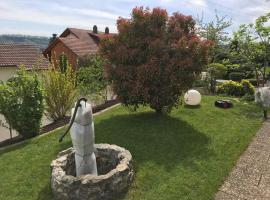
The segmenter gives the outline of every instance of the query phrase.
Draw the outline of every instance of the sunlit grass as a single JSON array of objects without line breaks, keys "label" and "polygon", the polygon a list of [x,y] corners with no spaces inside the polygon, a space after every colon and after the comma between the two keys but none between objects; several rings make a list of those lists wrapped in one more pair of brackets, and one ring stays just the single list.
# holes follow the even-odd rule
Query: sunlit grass
[{"label": "sunlit grass", "polygon": [[[214,107],[214,101],[219,97],[203,97],[203,101],[200,107],[194,109],[182,106],[173,110],[170,115],[157,115],[148,108],[141,108],[137,113],[132,113],[120,106],[95,117],[95,126],[96,142],[116,144],[126,148],[132,153],[136,175],[135,179],[128,193],[123,195],[124,200],[146,199],[161,200],[183,199],[206,200],[211,199],[226,176],[232,168],[237,159],[247,146],[262,123],[260,110],[254,105],[235,102],[234,108],[225,110]],[[0,152],[0,199],[9,200],[32,200],[40,199],[47,200],[53,199],[50,189],[50,163],[55,157],[58,152],[71,146],[70,138],[65,138],[64,142],[59,145],[58,140],[59,135],[64,132],[64,128],[42,137],[33,139],[23,144]]]}]

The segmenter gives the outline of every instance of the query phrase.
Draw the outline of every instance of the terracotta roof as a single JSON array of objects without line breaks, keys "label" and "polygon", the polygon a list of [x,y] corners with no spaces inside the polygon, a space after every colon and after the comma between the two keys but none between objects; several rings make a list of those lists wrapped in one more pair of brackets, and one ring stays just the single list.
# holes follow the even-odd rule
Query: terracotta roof
[{"label": "terracotta roof", "polygon": [[42,55],[38,46],[27,44],[0,44],[0,67],[14,66],[18,66],[22,64],[25,65],[26,69],[30,69],[36,64],[41,62],[40,67],[41,68],[47,68],[49,63],[47,59]]},{"label": "terracotta roof", "polygon": [[79,56],[82,56],[86,54],[90,54],[95,53],[98,51],[98,47],[100,40],[112,37],[116,34],[106,34],[101,32],[97,34],[95,34],[90,30],[81,29],[73,28],[67,28],[56,40],[52,42],[44,52],[43,52],[46,56],[51,49],[51,48],[56,45],[56,43],[60,41],[64,43],[69,49]]}]

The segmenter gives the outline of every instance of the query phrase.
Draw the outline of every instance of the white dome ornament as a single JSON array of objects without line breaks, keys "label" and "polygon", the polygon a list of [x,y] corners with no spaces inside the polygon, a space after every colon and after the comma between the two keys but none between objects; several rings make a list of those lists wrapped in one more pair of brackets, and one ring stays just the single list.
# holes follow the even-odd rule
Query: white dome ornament
[{"label": "white dome ornament", "polygon": [[194,106],[200,105],[201,99],[201,94],[196,90],[190,89],[192,90],[189,90],[185,93],[184,98],[184,100],[185,104],[189,105]]}]

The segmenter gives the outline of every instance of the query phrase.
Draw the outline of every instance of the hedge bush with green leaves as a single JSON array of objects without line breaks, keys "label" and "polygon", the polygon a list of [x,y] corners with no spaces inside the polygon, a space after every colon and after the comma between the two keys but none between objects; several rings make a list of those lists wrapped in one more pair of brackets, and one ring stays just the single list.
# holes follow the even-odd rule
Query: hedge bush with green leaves
[{"label": "hedge bush with green leaves", "polygon": [[56,68],[51,68],[48,70],[44,72],[42,77],[45,93],[45,101],[46,105],[45,110],[45,115],[46,115],[48,119],[55,121],[62,119],[66,116],[68,112],[72,107],[76,95],[75,80],[75,74],[71,66],[68,66],[66,70],[65,71],[61,71],[54,69]]},{"label": "hedge bush with green leaves", "polygon": [[253,86],[257,86],[258,84],[257,83],[257,79],[248,79],[248,80]]},{"label": "hedge bush with green leaves", "polygon": [[79,58],[78,64],[77,79],[77,85],[80,91],[81,95],[86,96],[91,95],[92,98],[94,94],[95,95],[99,96],[104,100],[106,100],[106,93],[105,89],[108,84],[106,79],[104,75],[105,74],[104,69],[105,63],[105,59],[103,58],[99,55],[86,55],[84,56]]},{"label": "hedge bush with green leaves", "polygon": [[240,83],[238,82],[233,81],[229,80],[231,81],[226,81],[226,82],[219,86],[218,85],[217,92],[220,94],[224,94],[232,96],[243,97],[241,96],[247,95],[254,96],[254,91],[255,93],[254,86],[247,80],[242,80]]},{"label": "hedge bush with green leaves", "polygon": [[227,70],[227,69],[223,64],[219,63],[212,63],[207,66],[207,70],[211,77],[215,78],[216,79],[223,79],[226,74]]},{"label": "hedge bush with green leaves", "polygon": [[41,85],[36,74],[30,74],[22,67],[18,71],[16,76],[5,83],[2,82],[0,85],[0,113],[3,114],[8,124],[14,129],[21,135],[25,138],[29,138],[35,136],[39,134],[41,122],[42,115],[44,110],[43,95],[43,90]]},{"label": "hedge bush with green leaves", "polygon": [[243,79],[245,78],[245,73],[241,72],[231,72],[229,75],[229,79],[233,81],[239,81],[239,82]]}]

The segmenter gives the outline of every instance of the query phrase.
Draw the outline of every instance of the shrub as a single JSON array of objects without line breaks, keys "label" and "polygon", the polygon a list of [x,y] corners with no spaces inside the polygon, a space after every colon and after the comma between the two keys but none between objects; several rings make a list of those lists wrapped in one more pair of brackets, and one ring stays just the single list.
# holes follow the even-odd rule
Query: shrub
[{"label": "shrub", "polygon": [[243,79],[245,78],[245,73],[239,72],[231,72],[229,75],[229,79],[233,81],[239,81],[239,82]]},{"label": "shrub", "polygon": [[108,76],[113,82],[113,87],[115,92],[122,101],[124,105],[132,107],[136,110],[139,106],[147,104],[158,113],[163,111],[168,112],[178,104],[178,99],[182,92],[192,86],[196,76],[195,75],[200,73],[204,64],[207,62],[207,53],[209,42],[201,40],[195,33],[195,20],[190,16],[186,16],[176,13],[169,17],[165,9],[155,8],[153,10],[136,7],[132,12],[131,19],[126,19],[120,18],[117,22],[118,34],[111,39],[102,42],[101,47],[101,53],[108,59],[110,63],[107,67]]},{"label": "shrub", "polygon": [[254,95],[255,92],[254,87],[248,80],[243,80],[242,79],[241,84],[243,88],[243,94],[247,94]]},{"label": "shrub", "polygon": [[226,82],[222,84],[219,86],[218,87],[217,92],[221,94],[225,94],[233,96],[241,96],[242,90],[242,85],[240,83],[232,81],[226,81]]},{"label": "shrub", "polygon": [[67,56],[63,53],[61,53],[59,57],[58,64],[60,66],[58,66],[61,72],[61,73],[65,73],[68,67],[68,61]]},{"label": "shrub", "polygon": [[91,96],[95,95],[99,95],[100,96],[105,100],[106,100],[106,94],[105,90],[107,85],[107,83],[106,79],[104,75],[105,60],[99,55],[87,55],[80,58],[79,57],[78,66],[79,68],[77,72],[77,85],[82,95],[87,95],[91,94]]},{"label": "shrub", "polygon": [[257,86],[257,79],[247,79],[253,86]]},{"label": "shrub", "polygon": [[247,101],[254,101],[255,100],[255,96],[250,94],[246,94],[240,98],[242,99],[240,100]]},{"label": "shrub", "polygon": [[43,113],[44,109],[43,98],[43,91],[40,83],[36,74],[31,75],[27,73],[23,67],[17,72],[17,76],[13,78],[5,83],[1,83],[0,88],[0,113],[3,114],[6,120],[12,128],[25,138],[29,138],[34,136],[38,134],[40,129],[41,120]]},{"label": "shrub", "polygon": [[249,95],[254,96],[254,88],[249,81],[245,80],[243,80],[239,83],[240,82],[228,81],[227,81],[218,87],[217,92],[220,94],[224,94],[228,95],[242,97],[240,96]]},{"label": "shrub", "polygon": [[217,79],[223,79],[226,74],[227,69],[223,64],[219,63],[212,63],[207,66],[207,70],[211,77]]},{"label": "shrub", "polygon": [[76,95],[75,86],[75,76],[71,66],[68,66],[65,72],[63,73],[51,67],[48,71],[44,72],[42,78],[44,86],[45,92],[45,101],[46,105],[45,110],[45,115],[46,115],[48,119],[55,121],[64,118],[69,110],[70,110],[74,102],[74,99]]},{"label": "shrub", "polygon": [[205,81],[203,80],[195,80],[193,84],[193,87],[204,87],[205,85]]},{"label": "shrub", "polygon": [[233,72],[239,71],[240,65],[238,64],[228,64],[224,66],[226,67],[228,71]]}]

